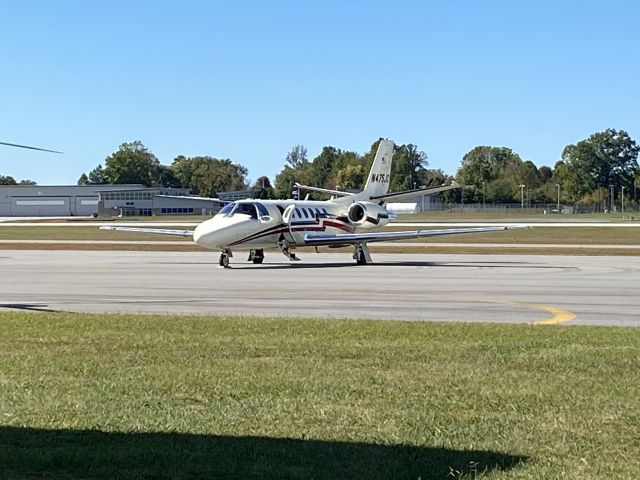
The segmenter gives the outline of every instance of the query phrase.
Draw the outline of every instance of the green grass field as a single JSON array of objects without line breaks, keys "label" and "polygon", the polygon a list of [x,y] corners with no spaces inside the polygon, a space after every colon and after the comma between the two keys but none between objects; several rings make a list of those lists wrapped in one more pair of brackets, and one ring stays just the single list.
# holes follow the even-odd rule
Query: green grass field
[{"label": "green grass field", "polygon": [[221,478],[372,479],[403,478],[572,479],[637,478],[640,474],[640,329],[315,320],[155,316],[117,316],[50,313],[5,313],[0,313],[0,478]]}]

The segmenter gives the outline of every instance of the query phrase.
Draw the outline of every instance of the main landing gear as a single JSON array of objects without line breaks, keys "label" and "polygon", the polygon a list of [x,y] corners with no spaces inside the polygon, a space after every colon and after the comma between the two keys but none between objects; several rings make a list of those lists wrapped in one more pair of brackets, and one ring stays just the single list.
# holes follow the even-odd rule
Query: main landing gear
[{"label": "main landing gear", "polygon": [[264,250],[262,249],[251,249],[249,253],[248,261],[252,261],[255,264],[259,264],[263,263],[264,257]]},{"label": "main landing gear", "polygon": [[372,259],[369,252],[368,247],[366,243],[362,243],[360,244],[356,244],[354,252],[353,257],[358,265],[364,265],[368,263],[372,263]]},{"label": "main landing gear", "polygon": [[226,249],[222,251],[222,252],[219,259],[219,266],[223,268],[230,268],[229,265],[229,258],[233,256],[232,252],[230,249]]},{"label": "main landing gear", "polygon": [[282,252],[289,260],[294,261],[300,261],[300,257],[299,259],[294,253],[289,250],[290,246],[286,240],[282,239],[282,240],[278,242],[278,246]]}]

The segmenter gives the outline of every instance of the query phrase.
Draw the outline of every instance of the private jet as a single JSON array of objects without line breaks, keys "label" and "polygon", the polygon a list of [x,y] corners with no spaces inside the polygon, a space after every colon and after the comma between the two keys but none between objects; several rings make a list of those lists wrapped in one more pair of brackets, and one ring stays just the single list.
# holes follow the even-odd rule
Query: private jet
[{"label": "private jet", "polygon": [[404,231],[379,231],[396,216],[384,207],[386,203],[420,195],[429,195],[461,187],[453,181],[451,185],[392,193],[388,193],[394,147],[394,143],[389,140],[381,140],[364,188],[360,193],[354,193],[295,184],[299,190],[322,193],[331,196],[330,200],[321,201],[288,199],[284,200],[262,200],[248,199],[228,203],[213,217],[199,224],[193,231],[115,226],[104,226],[100,229],[186,236],[191,236],[197,244],[210,249],[220,251],[219,265],[227,269],[234,250],[249,251],[248,260],[258,265],[264,261],[264,251],[268,249],[278,249],[293,262],[299,260],[294,251],[296,247],[343,247],[350,246],[354,248],[353,258],[359,266],[373,262],[368,247],[369,243],[456,234],[498,231],[522,227],[514,226],[495,226]]}]

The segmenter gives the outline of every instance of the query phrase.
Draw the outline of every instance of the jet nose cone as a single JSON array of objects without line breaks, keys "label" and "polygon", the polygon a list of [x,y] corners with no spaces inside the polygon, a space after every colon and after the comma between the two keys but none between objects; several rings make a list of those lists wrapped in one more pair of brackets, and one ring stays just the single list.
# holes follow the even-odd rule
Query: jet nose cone
[{"label": "jet nose cone", "polygon": [[205,228],[203,228],[204,223],[200,223],[202,224],[197,225],[193,233],[193,239],[195,243],[200,244],[203,238],[205,232]]},{"label": "jet nose cone", "polygon": [[217,236],[212,225],[211,226],[210,221],[205,221],[197,226],[193,234],[193,239],[196,244],[209,248],[217,248]]},{"label": "jet nose cone", "polygon": [[225,227],[219,219],[213,218],[198,225],[194,231],[193,236],[194,242],[209,249],[216,249],[224,247],[225,237]]}]

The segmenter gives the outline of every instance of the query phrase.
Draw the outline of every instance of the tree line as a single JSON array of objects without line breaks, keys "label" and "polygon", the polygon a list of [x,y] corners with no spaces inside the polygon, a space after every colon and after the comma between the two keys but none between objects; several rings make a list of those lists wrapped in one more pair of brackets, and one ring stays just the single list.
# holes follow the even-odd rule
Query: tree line
[{"label": "tree line", "polygon": [[188,157],[181,155],[176,157],[170,165],[163,165],[153,153],[139,141],[135,141],[121,144],[117,151],[106,157],[104,167],[100,163],[87,174],[83,172],[77,182],[79,185],[96,184],[141,184],[148,187],[159,186],[175,188],[189,188],[194,194],[211,197],[222,191],[245,189],[246,185],[247,168],[228,159],[219,159],[209,156],[200,156]]},{"label": "tree line", "polygon": [[[543,165],[539,167],[529,160],[524,160],[509,147],[477,146],[464,155],[455,176],[450,176],[439,169],[428,169],[427,154],[412,143],[395,146],[390,191],[398,191],[442,185],[455,179],[463,188],[442,193],[444,202],[481,203],[520,203],[526,199],[527,203],[555,203],[561,193],[561,203],[601,205],[612,205],[611,192],[617,192],[616,199],[623,191],[627,201],[635,199],[640,182],[638,159],[640,147],[624,130],[606,129],[563,149],[560,160],[552,167]],[[248,168],[229,159],[221,159],[210,156],[177,156],[170,165],[165,165],[140,141],[124,143],[93,170],[80,176],[77,184],[137,184],[190,189],[196,195],[214,197],[223,191],[250,189],[254,198],[290,198],[295,190],[295,183],[340,190],[357,190],[363,187],[380,140],[376,140],[365,154],[326,145],[314,159],[309,158],[306,147],[297,144],[285,155],[283,167],[272,182],[267,176],[259,176],[251,186],[247,180]],[[17,182],[11,177],[0,175],[0,184],[36,184],[28,180]]]},{"label": "tree line", "polygon": [[532,161],[523,161],[518,154],[508,148],[483,146],[476,147],[465,155],[456,176],[458,182],[469,187],[452,194],[458,201],[467,202],[514,203],[526,200],[530,203],[555,203],[561,200],[565,203],[599,206],[613,204],[612,192],[625,192],[626,199],[635,201],[637,189],[640,184],[640,170],[637,159],[640,148],[627,132],[620,130],[608,129],[602,132],[595,133],[574,145],[568,145],[563,149],[560,161],[552,168],[545,166],[537,167]]},{"label": "tree line", "polygon": [[0,175],[0,185],[34,185],[38,184],[36,182],[31,180],[25,179],[18,181],[13,177],[8,175]]},{"label": "tree line", "polygon": [[[94,184],[141,184],[149,187],[159,186],[191,189],[194,194],[213,197],[223,191],[249,189],[255,198],[290,198],[297,182],[334,189],[353,190],[363,187],[379,143],[378,139],[364,155],[330,146],[324,147],[319,155],[312,160],[308,159],[307,150],[303,145],[294,146],[286,156],[284,169],[277,175],[273,184],[267,176],[259,176],[251,186],[247,180],[248,168],[230,160],[206,156],[187,157],[182,155],[176,157],[170,165],[163,165],[153,153],[139,141],[120,144],[117,151],[106,157],[105,161],[87,173],[82,173],[77,183],[81,185]],[[440,170],[427,170],[427,155],[412,144],[395,146],[391,188],[401,190],[441,184],[447,181],[447,176]]]}]

